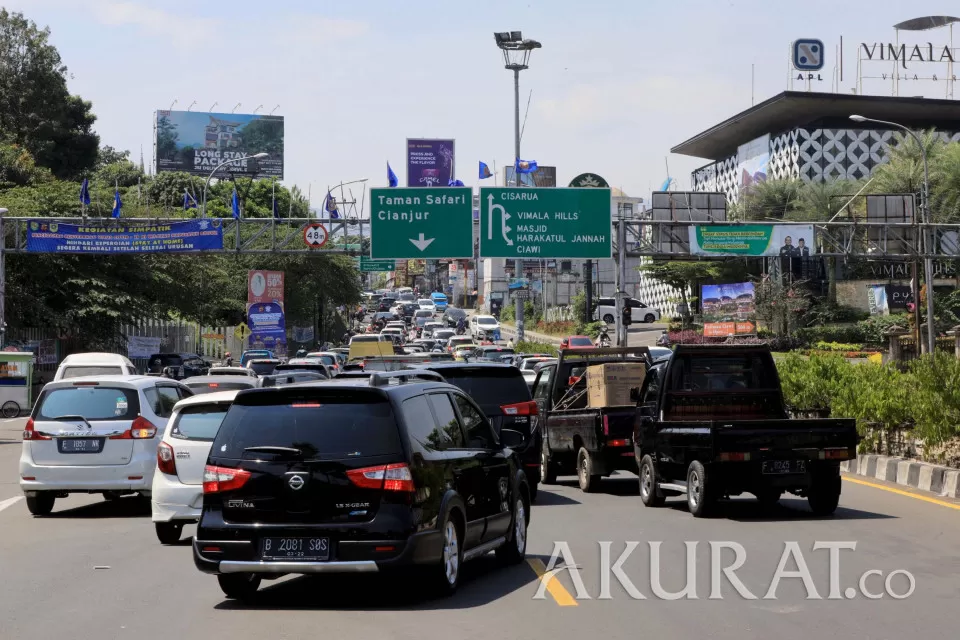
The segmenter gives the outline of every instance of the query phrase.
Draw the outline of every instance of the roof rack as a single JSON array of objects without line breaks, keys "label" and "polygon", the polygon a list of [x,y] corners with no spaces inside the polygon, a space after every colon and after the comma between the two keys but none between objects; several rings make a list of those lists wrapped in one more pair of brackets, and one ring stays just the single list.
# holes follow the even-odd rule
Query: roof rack
[{"label": "roof rack", "polygon": [[439,374],[431,371],[421,370],[400,370],[402,371],[384,372],[374,372],[370,374],[369,386],[373,387],[388,386],[391,379],[397,379],[400,384],[404,384],[409,382],[413,379],[417,379],[425,381],[430,381],[445,382],[444,378]]}]

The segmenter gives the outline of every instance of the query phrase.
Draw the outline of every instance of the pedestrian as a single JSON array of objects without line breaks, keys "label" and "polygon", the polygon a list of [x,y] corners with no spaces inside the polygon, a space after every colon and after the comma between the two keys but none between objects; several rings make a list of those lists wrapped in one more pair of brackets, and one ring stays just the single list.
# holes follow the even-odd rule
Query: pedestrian
[{"label": "pedestrian", "polygon": [[512,337],[508,340],[507,345],[507,347],[512,349],[513,347],[514,349],[514,340]]}]

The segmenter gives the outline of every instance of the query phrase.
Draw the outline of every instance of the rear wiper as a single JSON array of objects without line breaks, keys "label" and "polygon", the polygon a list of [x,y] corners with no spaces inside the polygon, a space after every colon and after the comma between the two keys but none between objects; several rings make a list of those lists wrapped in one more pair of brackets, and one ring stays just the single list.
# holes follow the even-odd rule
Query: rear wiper
[{"label": "rear wiper", "polygon": [[252,447],[248,447],[243,450],[246,452],[259,452],[266,453],[289,454],[295,455],[302,458],[303,456],[303,451],[297,448],[278,446],[254,446]]}]

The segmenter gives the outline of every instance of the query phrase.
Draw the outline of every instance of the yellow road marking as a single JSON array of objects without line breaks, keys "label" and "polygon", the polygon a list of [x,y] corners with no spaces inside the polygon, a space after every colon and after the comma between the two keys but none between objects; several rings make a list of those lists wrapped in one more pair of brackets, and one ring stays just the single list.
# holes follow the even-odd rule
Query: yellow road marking
[{"label": "yellow road marking", "polygon": [[527,563],[536,573],[541,582],[546,581],[546,589],[557,603],[560,606],[578,606],[577,601],[566,589],[554,575],[547,575],[546,565],[538,558],[527,559]]},{"label": "yellow road marking", "polygon": [[847,476],[842,476],[844,480],[854,483],[879,489],[885,491],[931,503],[957,510],[960,510],[960,504],[957,504],[918,494],[858,479]]}]

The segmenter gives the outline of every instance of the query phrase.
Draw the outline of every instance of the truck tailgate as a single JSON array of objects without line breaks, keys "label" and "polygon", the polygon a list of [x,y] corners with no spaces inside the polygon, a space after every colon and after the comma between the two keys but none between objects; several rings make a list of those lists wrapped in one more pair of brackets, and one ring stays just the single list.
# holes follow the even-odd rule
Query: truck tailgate
[{"label": "truck tailgate", "polygon": [[772,450],[777,451],[848,448],[855,448],[859,441],[855,420],[841,419],[816,419],[814,420],[773,420],[739,421],[712,423],[712,431],[714,435],[714,445],[718,453],[727,452],[746,452]]},{"label": "truck tailgate", "polygon": [[632,447],[633,429],[636,409],[632,406],[608,408],[550,412],[546,418],[547,428],[545,435],[549,440],[551,448],[558,450],[574,450],[574,439],[577,435],[585,446],[592,451],[604,446]]}]

